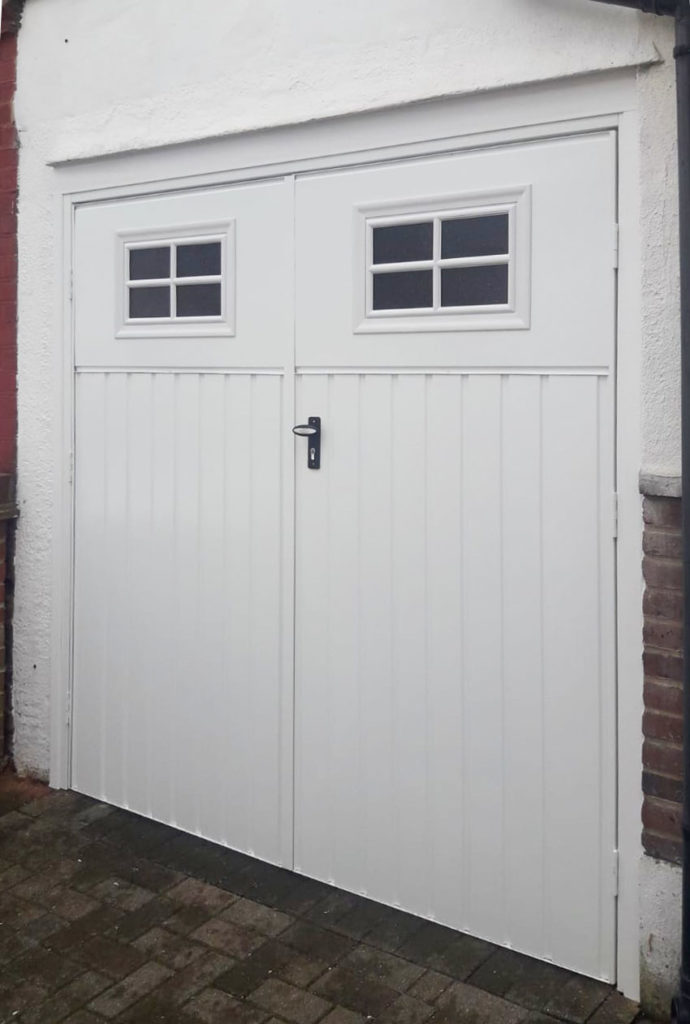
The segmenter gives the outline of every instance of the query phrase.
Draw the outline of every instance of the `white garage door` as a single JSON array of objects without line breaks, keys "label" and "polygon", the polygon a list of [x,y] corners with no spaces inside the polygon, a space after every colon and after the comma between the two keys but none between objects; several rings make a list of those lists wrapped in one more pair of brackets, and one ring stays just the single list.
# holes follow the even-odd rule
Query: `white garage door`
[{"label": "white garage door", "polygon": [[[599,134],[207,191],[82,207],[76,228],[76,557],[73,778],[75,788],[395,906],[598,977],[614,978],[614,302],[615,145],[611,134]],[[320,426],[320,434],[293,438],[293,423]]]}]

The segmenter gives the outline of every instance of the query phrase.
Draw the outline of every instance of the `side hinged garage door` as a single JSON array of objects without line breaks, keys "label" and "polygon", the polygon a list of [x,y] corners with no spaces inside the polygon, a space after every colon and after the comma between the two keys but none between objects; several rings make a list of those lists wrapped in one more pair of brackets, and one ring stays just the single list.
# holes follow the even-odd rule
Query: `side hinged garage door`
[{"label": "side hinged garage door", "polygon": [[[73,761],[74,788],[388,904],[597,977],[615,978],[614,321],[615,137],[602,133],[305,175],[260,183],[83,206],[75,219],[76,475]],[[294,438],[290,428],[301,423],[321,432]]]},{"label": "side hinged garage door", "polygon": [[304,450],[297,454],[296,761],[295,864],[298,870],[446,924],[599,977],[614,977],[615,720],[614,583],[614,306],[615,144],[609,133],[312,176],[298,181],[296,217],[298,420],[322,417],[321,469],[309,471]]}]

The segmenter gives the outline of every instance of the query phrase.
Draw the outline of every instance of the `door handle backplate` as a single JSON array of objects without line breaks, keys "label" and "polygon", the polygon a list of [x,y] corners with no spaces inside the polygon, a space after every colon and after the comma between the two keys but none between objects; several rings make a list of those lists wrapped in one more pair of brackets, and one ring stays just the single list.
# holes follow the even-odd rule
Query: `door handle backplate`
[{"label": "door handle backplate", "polygon": [[298,424],[292,428],[294,434],[298,436],[305,436],[308,440],[308,460],[307,465],[309,469],[316,470],[320,468],[321,440],[321,418],[317,416],[310,416],[306,424]]}]

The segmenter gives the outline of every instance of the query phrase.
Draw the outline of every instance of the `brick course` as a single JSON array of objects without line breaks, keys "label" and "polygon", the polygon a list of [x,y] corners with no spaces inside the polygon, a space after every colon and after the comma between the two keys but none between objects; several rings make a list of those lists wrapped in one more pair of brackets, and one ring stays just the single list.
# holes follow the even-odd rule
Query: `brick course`
[{"label": "brick course", "polygon": [[643,774],[642,779],[644,796],[642,819],[644,848],[649,855],[673,862],[681,862],[680,826],[682,791],[682,734],[683,623],[681,501],[677,498],[646,496],[644,500],[643,570],[646,587],[644,597],[644,659]]}]

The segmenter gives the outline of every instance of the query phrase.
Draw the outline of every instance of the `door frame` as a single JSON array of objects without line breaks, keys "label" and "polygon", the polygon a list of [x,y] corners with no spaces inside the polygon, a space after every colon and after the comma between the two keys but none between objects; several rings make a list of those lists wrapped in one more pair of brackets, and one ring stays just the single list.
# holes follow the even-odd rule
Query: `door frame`
[{"label": "door frame", "polygon": [[[641,314],[639,290],[641,247],[639,216],[639,148],[636,71],[632,68],[466,97],[444,99],[125,154],[54,163],[56,233],[60,239],[55,251],[53,336],[61,341],[54,348],[53,551],[51,598],[51,786],[64,789],[70,786],[74,531],[74,327],[72,293],[73,238],[76,208],[86,203],[269,178],[296,176],[326,169],[336,169],[611,129],[618,137],[618,197],[620,238],[616,324],[616,426],[617,536],[616,595],[617,678],[626,682],[617,688],[617,821],[618,849],[613,868],[618,874],[617,929],[617,986],[631,999],[639,996],[639,945],[638,866],[640,855],[642,672],[642,522],[638,475],[641,459]],[[285,481],[290,491],[286,506],[285,540],[289,556],[294,536],[293,481]],[[293,423],[294,371],[286,367],[286,423]],[[283,599],[289,622],[294,615],[292,583],[285,580]],[[293,639],[289,629],[282,656],[291,664]],[[285,763],[292,763],[292,749],[284,750]],[[291,435],[286,430],[286,445],[292,449]]]}]

